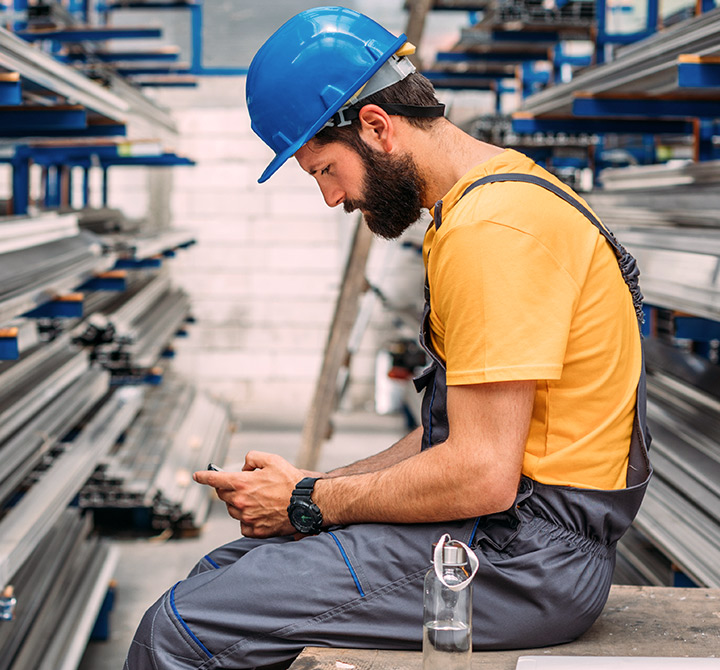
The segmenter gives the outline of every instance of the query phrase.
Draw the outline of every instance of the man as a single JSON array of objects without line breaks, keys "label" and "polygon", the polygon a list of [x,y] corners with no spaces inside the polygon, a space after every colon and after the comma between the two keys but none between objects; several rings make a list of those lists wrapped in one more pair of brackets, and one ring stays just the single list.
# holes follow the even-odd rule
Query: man
[{"label": "man", "polygon": [[638,321],[640,298],[633,261],[570,190],[521,154],[476,141],[445,120],[430,84],[409,65],[404,35],[397,39],[371,20],[349,9],[324,7],[302,13],[280,28],[257,53],[248,74],[247,97],[254,129],[278,154],[260,179],[266,179],[291,156],[315,179],[327,204],[362,211],[370,230],[389,239],[399,236],[428,206],[435,216],[425,238],[426,306],[420,340],[434,363],[415,383],[424,393],[423,426],[376,456],[327,474],[302,472],[276,454],[248,452],[242,472],[197,472],[195,481],[215,487],[232,517],[240,520],[243,538],[213,552],[147,612],[130,651],[126,668],[249,668],[292,660],[307,644],[416,650],[421,647],[422,585],[433,542],[446,532],[472,546],[481,563],[474,580],[473,642],[477,649],[533,647],[571,641],[587,629],[601,612],[611,583],[615,544],[636,514],[650,474],[644,416],[644,378]]}]

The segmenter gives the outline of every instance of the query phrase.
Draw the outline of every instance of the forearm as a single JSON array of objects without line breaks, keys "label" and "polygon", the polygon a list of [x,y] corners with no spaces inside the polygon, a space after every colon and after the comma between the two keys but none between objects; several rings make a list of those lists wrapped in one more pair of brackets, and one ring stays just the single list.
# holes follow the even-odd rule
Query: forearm
[{"label": "forearm", "polygon": [[346,466],[328,472],[325,477],[334,478],[344,476],[375,472],[392,466],[419,453],[421,449],[422,429],[421,427],[413,431],[384,451]]}]

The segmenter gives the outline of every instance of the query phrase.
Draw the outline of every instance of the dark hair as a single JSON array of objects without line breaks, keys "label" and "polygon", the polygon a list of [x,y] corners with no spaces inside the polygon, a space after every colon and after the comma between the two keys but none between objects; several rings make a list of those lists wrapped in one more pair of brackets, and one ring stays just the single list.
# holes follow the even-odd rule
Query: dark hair
[{"label": "dark hair", "polygon": [[[432,83],[425,77],[417,72],[413,72],[404,79],[369,96],[361,101],[360,105],[389,103],[422,106],[434,106],[439,104]],[[356,118],[350,125],[339,127],[324,127],[312,138],[322,145],[337,141],[342,142],[357,150],[360,141],[359,135],[359,123]],[[438,117],[431,118],[425,117],[407,117],[408,122],[416,127],[427,130],[438,121]]]}]

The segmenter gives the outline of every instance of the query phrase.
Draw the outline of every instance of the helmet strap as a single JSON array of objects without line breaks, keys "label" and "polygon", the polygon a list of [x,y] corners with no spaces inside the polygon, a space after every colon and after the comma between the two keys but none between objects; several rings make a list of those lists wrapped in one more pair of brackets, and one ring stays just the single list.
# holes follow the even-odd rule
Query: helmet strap
[{"label": "helmet strap", "polygon": [[[435,118],[444,116],[445,108],[444,104],[426,106],[395,103],[373,103],[391,115],[396,115],[408,117]],[[359,118],[360,111],[367,103],[361,102],[349,107],[343,107],[330,118],[326,123],[324,127],[341,127],[349,125],[356,119]]]}]

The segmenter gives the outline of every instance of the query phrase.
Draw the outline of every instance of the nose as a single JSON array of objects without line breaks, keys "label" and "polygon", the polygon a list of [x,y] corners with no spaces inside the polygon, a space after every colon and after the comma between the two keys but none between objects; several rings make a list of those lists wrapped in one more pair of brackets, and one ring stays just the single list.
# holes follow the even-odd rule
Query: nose
[{"label": "nose", "polygon": [[326,203],[330,208],[335,207],[343,203],[346,197],[346,195],[344,191],[336,185],[327,184],[325,185],[320,185],[321,192]]}]

